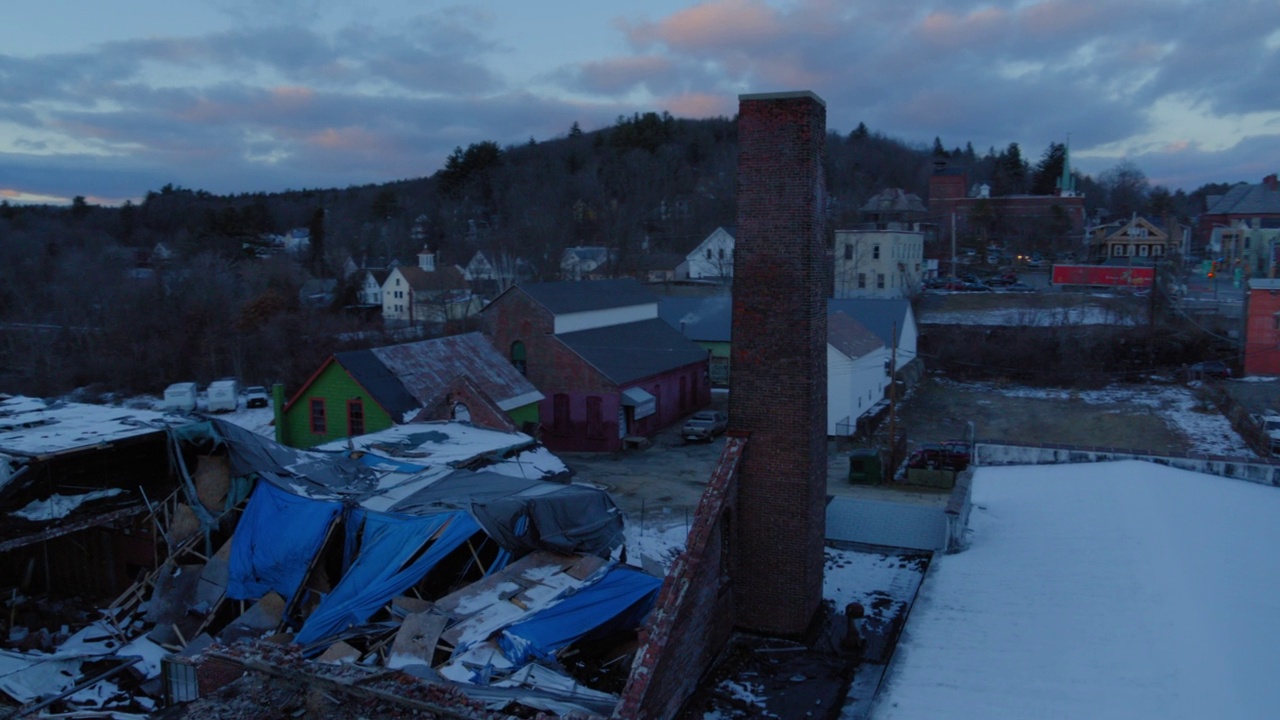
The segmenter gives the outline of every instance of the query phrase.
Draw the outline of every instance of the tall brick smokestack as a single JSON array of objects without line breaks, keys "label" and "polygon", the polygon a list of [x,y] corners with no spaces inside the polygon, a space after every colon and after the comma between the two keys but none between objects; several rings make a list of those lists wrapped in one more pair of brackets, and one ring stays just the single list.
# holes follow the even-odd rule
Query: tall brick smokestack
[{"label": "tall brick smokestack", "polygon": [[737,231],[734,261],[730,411],[730,428],[751,433],[740,470],[734,580],[739,628],[768,635],[799,636],[809,627],[822,599],[827,459],[826,426],[827,379],[826,364],[826,303],[834,278],[825,235],[825,186],[824,181],[825,103],[811,91],[740,95]]}]

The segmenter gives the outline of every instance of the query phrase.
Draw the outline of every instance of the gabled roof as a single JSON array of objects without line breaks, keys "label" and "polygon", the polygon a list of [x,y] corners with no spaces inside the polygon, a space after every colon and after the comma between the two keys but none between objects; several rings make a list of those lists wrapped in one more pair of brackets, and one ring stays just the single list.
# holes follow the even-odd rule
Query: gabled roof
[{"label": "gabled roof", "polygon": [[620,278],[601,280],[568,281],[522,284],[514,286],[554,314],[564,314],[655,303],[658,299],[633,278]]},{"label": "gabled roof", "polygon": [[621,385],[656,375],[707,359],[707,352],[659,318],[556,335],[559,340],[616,384]]},{"label": "gabled roof", "polygon": [[919,197],[900,188],[887,188],[879,193],[870,197],[866,203],[860,208],[860,212],[870,214],[884,214],[927,213],[927,208]]},{"label": "gabled roof", "polygon": [[441,266],[432,272],[428,272],[416,266],[401,266],[396,269],[405,277],[406,281],[415,292],[437,292],[450,290],[465,289],[467,284],[461,272],[454,266]]},{"label": "gabled roof", "polygon": [[659,301],[659,317],[691,340],[705,342],[730,342],[732,333],[732,297],[726,293],[705,297],[662,297]]},{"label": "gabled roof", "polygon": [[334,358],[396,421],[401,421],[406,413],[419,409],[436,397],[441,389],[461,376],[466,377],[493,400],[504,411],[540,400],[542,394],[498,352],[486,337],[477,332],[405,344],[335,354]]},{"label": "gabled roof", "polygon": [[1229,189],[1226,194],[1217,197],[1217,201],[1208,206],[1206,215],[1248,215],[1280,213],[1280,191],[1272,190],[1264,184],[1256,184],[1240,183]]},{"label": "gabled roof", "polygon": [[592,262],[598,265],[606,263],[609,259],[610,254],[607,248],[600,246],[576,246],[567,248],[562,252],[562,264],[570,262],[582,263],[587,262]]},{"label": "gabled roof", "polygon": [[907,322],[915,323],[909,301],[902,299],[828,299],[828,314],[843,312],[872,332],[883,341],[886,347],[892,347],[894,343],[894,322],[900,338]]},{"label": "gabled roof", "polygon": [[862,357],[875,350],[886,346],[885,342],[864,326],[845,313],[840,311],[828,314],[828,344],[847,357],[855,359]]}]

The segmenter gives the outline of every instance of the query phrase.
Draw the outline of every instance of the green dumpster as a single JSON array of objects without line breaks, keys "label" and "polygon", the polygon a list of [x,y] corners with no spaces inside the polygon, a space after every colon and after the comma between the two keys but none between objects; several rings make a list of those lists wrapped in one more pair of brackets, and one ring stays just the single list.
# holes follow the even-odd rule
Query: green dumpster
[{"label": "green dumpster", "polygon": [[850,466],[849,471],[849,479],[851,484],[871,485],[880,485],[883,480],[884,463],[880,450],[876,448],[859,448],[851,451],[849,455]]}]

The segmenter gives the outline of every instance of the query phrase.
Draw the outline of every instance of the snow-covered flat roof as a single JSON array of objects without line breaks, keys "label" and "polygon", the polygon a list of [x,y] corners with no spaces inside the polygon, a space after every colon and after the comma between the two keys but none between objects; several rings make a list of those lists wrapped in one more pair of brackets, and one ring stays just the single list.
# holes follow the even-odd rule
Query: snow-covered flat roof
[{"label": "snow-covered flat roof", "polygon": [[35,456],[60,453],[114,442],[125,439],[162,431],[165,426],[189,423],[191,419],[149,410],[57,401],[49,403],[34,397],[0,397],[0,453],[16,456]]},{"label": "snow-covered flat roof", "polygon": [[1274,716],[1280,697],[1274,670],[1280,666],[1280,583],[1275,552],[1280,545],[1280,489],[1133,461],[1100,464],[979,468],[974,476],[970,547],[962,553],[938,557],[926,579],[899,644],[889,675],[872,715],[876,718],[1257,718]]},{"label": "snow-covered flat roof", "polygon": [[[435,467],[466,461],[484,454],[496,453],[531,444],[534,438],[522,433],[492,430],[461,422],[435,421],[393,426],[387,429],[352,438],[351,445],[354,449],[389,457],[388,449],[395,448],[404,462]],[[348,450],[348,440],[342,439],[316,446],[313,450],[325,452],[340,452]]]}]

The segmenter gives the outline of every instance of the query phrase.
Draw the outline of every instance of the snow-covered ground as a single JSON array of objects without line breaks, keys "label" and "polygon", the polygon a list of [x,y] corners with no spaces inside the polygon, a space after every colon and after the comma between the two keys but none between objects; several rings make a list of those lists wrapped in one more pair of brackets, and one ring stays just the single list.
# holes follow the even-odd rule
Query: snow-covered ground
[{"label": "snow-covered ground", "polygon": [[926,311],[921,314],[920,324],[1013,326],[1046,327],[1065,327],[1085,325],[1109,325],[1130,326],[1145,322],[1145,318],[1137,317],[1097,305],[1083,305],[1078,307],[1060,308],[997,308],[962,311]]},{"label": "snow-covered ground", "polygon": [[979,468],[974,476],[970,547],[964,552],[937,558],[917,600],[873,717],[888,720],[919,718],[1273,718],[1280,703],[1280,685],[1273,676],[1280,665],[1280,582],[1276,578],[1276,548],[1280,546],[1280,490],[1136,461],[1097,464]]},{"label": "snow-covered ground", "polygon": [[1153,384],[1114,386],[1099,390],[1086,390],[1082,391],[984,383],[961,383],[935,377],[934,382],[953,386],[973,392],[996,394],[1013,397],[1054,400],[1077,400],[1093,405],[1131,405],[1149,408],[1173,430],[1186,439],[1190,452],[1233,457],[1257,457],[1217,408],[1200,401],[1189,388],[1178,385],[1163,385]]}]

